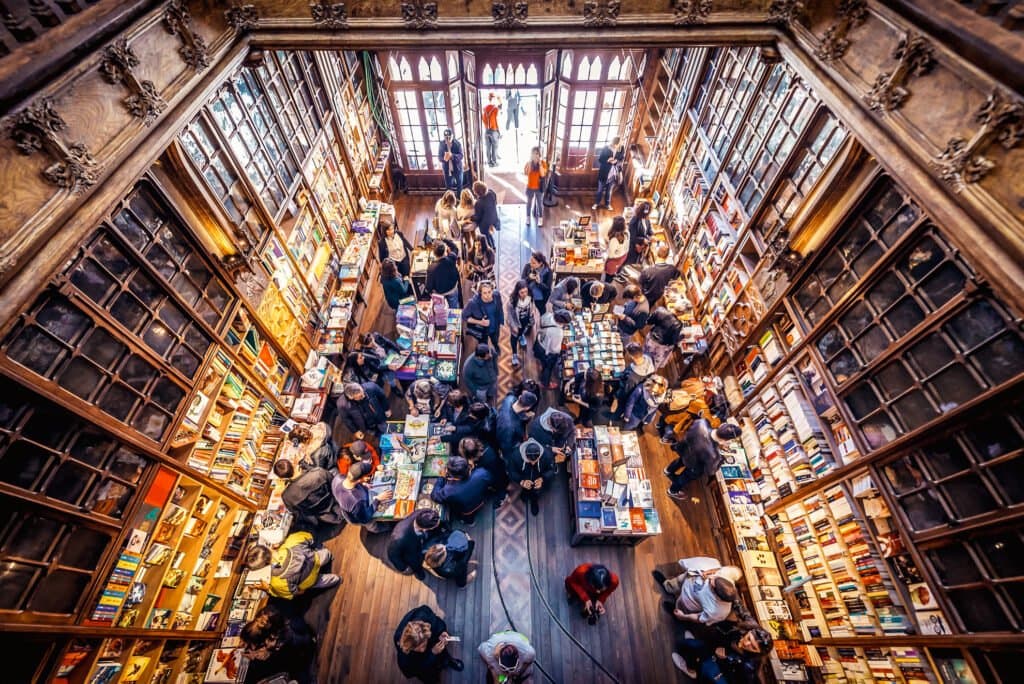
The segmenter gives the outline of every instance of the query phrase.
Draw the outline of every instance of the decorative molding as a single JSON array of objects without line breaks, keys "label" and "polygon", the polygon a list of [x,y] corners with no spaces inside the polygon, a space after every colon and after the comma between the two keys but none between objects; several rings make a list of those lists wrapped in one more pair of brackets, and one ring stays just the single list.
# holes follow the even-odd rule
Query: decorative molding
[{"label": "decorative molding", "polygon": [[621,9],[621,0],[586,0],[583,5],[584,25],[588,27],[612,27],[616,25]]},{"label": "decorative molding", "polygon": [[934,48],[921,34],[908,31],[900,40],[892,56],[898,63],[891,72],[883,72],[878,75],[870,91],[864,96],[864,100],[871,110],[883,114],[900,109],[911,93],[907,87],[911,76],[921,76],[928,73],[935,66]]},{"label": "decorative molding", "polygon": [[66,130],[67,124],[56,110],[50,98],[41,98],[19,113],[8,123],[10,136],[21,154],[30,155],[37,151],[46,152],[57,161],[42,171],[42,175],[49,183],[77,194],[97,183],[100,168],[95,159],[83,143],[67,143],[58,134]]},{"label": "decorative molding", "polygon": [[99,67],[100,74],[108,83],[125,85],[130,94],[123,103],[131,115],[142,120],[145,125],[151,125],[158,115],[166,109],[167,103],[159,94],[153,82],[148,80],[139,81],[133,70],[139,65],[138,57],[128,44],[125,37],[116,40],[105,48]]},{"label": "decorative molding", "polygon": [[207,68],[210,63],[209,50],[203,38],[196,33],[192,25],[191,16],[184,0],[172,0],[166,7],[163,17],[164,26],[171,35],[178,36],[182,44],[179,50],[179,55],[188,66],[197,71],[201,71]]},{"label": "decorative molding", "polygon": [[767,255],[769,262],[769,269],[778,270],[785,274],[787,278],[792,278],[804,262],[805,256],[790,247],[789,232],[783,227],[768,244]]},{"label": "decorative molding", "polygon": [[228,24],[236,31],[241,32],[255,30],[258,26],[259,19],[257,10],[255,6],[251,4],[235,4],[224,12]]},{"label": "decorative molding", "polygon": [[786,25],[796,22],[804,15],[805,7],[803,0],[772,0],[768,9],[769,21],[779,24]]},{"label": "decorative molding", "polygon": [[991,93],[973,119],[981,125],[969,140],[958,137],[949,140],[944,151],[936,157],[934,165],[942,179],[958,192],[964,189],[967,184],[977,183],[995,167],[995,163],[983,154],[994,143],[998,143],[1005,149],[1010,150],[1024,139],[1024,102],[1009,94],[996,90]]},{"label": "decorative molding", "polygon": [[321,0],[318,2],[310,4],[310,9],[313,20],[319,27],[335,30],[349,28],[347,9],[345,2],[331,3],[325,0]]},{"label": "decorative molding", "polygon": [[424,0],[402,0],[401,5],[402,18],[408,28],[420,30],[437,28],[438,24],[438,7],[436,2]]},{"label": "decorative molding", "polygon": [[527,26],[528,10],[528,2],[525,0],[496,0],[492,2],[492,16],[495,27],[504,29],[521,28]]},{"label": "decorative molding", "polygon": [[826,31],[819,46],[814,54],[825,62],[832,62],[841,58],[846,52],[850,44],[848,33],[865,22],[868,16],[866,0],[841,0],[836,13],[837,22],[830,26]]},{"label": "decorative molding", "polygon": [[699,24],[706,23],[712,8],[712,0],[676,0],[673,6],[674,14],[674,24],[678,26]]}]

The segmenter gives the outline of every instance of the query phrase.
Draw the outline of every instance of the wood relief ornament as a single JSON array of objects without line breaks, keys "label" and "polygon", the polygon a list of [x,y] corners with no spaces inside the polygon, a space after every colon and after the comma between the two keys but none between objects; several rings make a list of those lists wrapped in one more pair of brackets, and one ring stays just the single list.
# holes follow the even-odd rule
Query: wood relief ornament
[{"label": "wood relief ornament", "polygon": [[57,112],[49,98],[41,98],[19,113],[7,124],[10,128],[10,136],[21,154],[30,155],[37,151],[46,152],[57,161],[42,171],[42,175],[51,184],[78,194],[97,183],[100,168],[95,159],[83,143],[67,143],[58,134],[66,130],[67,124]]},{"label": "wood relief ornament", "polygon": [[165,29],[172,35],[179,37],[182,45],[179,49],[179,54],[185,63],[191,68],[197,71],[201,71],[207,68],[210,63],[209,51],[203,38],[196,33],[192,25],[190,12],[183,0],[172,0],[167,6],[163,18]]},{"label": "wood relief ornament", "polygon": [[527,25],[528,11],[528,4],[525,0],[509,1],[499,1],[492,2],[492,16],[495,27],[507,29],[518,28],[522,28]]},{"label": "wood relief ornament", "polygon": [[712,0],[676,0],[673,6],[674,14],[674,25],[691,25],[705,23],[712,8]]},{"label": "wood relief ornament", "polygon": [[228,25],[237,31],[242,32],[254,30],[258,27],[258,12],[255,6],[251,4],[236,4],[225,11],[225,15]]},{"label": "wood relief ornament", "polygon": [[837,9],[836,22],[826,30],[821,43],[815,53],[819,58],[826,62],[832,62],[841,58],[846,52],[850,44],[848,33],[865,22],[868,16],[866,0],[841,0]]},{"label": "wood relief ornament", "polygon": [[769,20],[774,23],[786,25],[797,22],[804,14],[805,6],[803,0],[772,0],[768,10]]},{"label": "wood relief ornament", "polygon": [[153,82],[148,80],[139,80],[133,71],[139,64],[139,59],[123,37],[116,40],[105,48],[99,67],[100,75],[109,83],[122,85],[129,91],[129,95],[124,101],[124,105],[132,116],[142,119],[143,123],[148,126],[166,109],[167,104],[157,91]]},{"label": "wood relief ornament", "polygon": [[347,9],[345,3],[331,3],[324,0],[320,0],[322,1],[310,4],[310,9],[313,20],[318,26],[334,30],[349,28]]},{"label": "wood relief ornament", "polygon": [[997,90],[990,94],[973,119],[981,126],[968,141],[960,137],[949,140],[943,152],[936,157],[935,165],[942,179],[959,192],[968,184],[978,182],[995,167],[995,162],[983,155],[990,145],[997,143],[1007,150],[1012,149],[1024,139],[1024,101]]},{"label": "wood relief ornament", "polygon": [[932,45],[922,35],[908,31],[900,40],[893,54],[897,64],[893,71],[879,73],[870,91],[864,96],[864,100],[873,111],[883,114],[899,109],[911,94],[907,86],[911,76],[921,76],[927,74],[934,66],[936,62]]},{"label": "wood relief ornament", "polygon": [[406,27],[419,30],[437,28],[438,22],[438,8],[436,2],[423,0],[402,0],[401,5],[402,18],[405,23]]},{"label": "wood relief ornament", "polygon": [[621,9],[621,0],[588,0],[583,4],[584,21],[584,25],[590,27],[611,27],[616,25]]},{"label": "wood relief ornament", "polygon": [[790,279],[800,269],[805,257],[792,248],[789,243],[789,235],[788,230],[782,229],[775,236],[768,245],[767,256],[770,260],[769,269],[781,271]]}]

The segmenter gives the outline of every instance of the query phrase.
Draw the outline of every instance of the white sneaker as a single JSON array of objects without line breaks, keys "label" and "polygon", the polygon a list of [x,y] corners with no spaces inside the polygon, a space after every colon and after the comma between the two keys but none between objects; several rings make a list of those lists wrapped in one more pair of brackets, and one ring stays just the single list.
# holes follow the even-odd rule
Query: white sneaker
[{"label": "white sneaker", "polygon": [[593,206],[592,204],[592,210],[598,210],[599,206],[598,204],[594,204]]},{"label": "white sneaker", "polygon": [[519,367],[521,364],[520,358],[518,354],[513,354],[511,361],[512,366],[515,367]]},{"label": "white sneaker", "polygon": [[540,217],[539,216],[536,220],[536,224],[538,228],[543,226],[543,219]]},{"label": "white sneaker", "polygon": [[678,669],[692,679],[697,679],[697,673],[688,666],[684,658],[679,653],[672,653],[672,660],[677,669]]}]

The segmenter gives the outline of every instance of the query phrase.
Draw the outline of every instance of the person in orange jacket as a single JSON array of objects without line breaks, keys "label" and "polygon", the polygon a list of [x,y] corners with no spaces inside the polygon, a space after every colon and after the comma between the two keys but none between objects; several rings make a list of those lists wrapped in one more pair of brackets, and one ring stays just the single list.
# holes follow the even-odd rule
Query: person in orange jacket
[{"label": "person in orange jacket", "polygon": [[602,564],[585,563],[577,566],[574,570],[565,580],[565,586],[570,604],[579,603],[582,607],[582,613],[587,619],[589,624],[596,624],[599,617],[605,613],[604,605],[608,598],[619,585],[619,577]]}]

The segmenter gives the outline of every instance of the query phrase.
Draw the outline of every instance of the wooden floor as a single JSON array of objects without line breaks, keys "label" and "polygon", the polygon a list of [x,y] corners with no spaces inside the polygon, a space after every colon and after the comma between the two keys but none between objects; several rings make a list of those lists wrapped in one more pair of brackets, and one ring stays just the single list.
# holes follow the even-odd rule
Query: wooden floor
[{"label": "wooden floor", "polygon": [[[662,596],[650,574],[657,565],[670,572],[677,558],[695,555],[722,556],[728,532],[716,529],[708,495],[695,491],[700,501],[677,502],[666,496],[667,479],[659,473],[672,453],[650,431],[641,439],[645,458],[653,482],[664,533],[633,547],[570,547],[569,492],[565,474],[542,498],[540,515],[530,517],[517,497],[493,514],[489,506],[467,532],[477,541],[478,578],[463,589],[429,576],[425,583],[390,570],[384,561],[387,535],[371,535],[351,526],[325,545],[335,554],[334,569],[344,577],[342,586],[315,598],[306,617],[320,635],[318,682],[404,682],[396,665],[392,634],[404,613],[426,603],[445,618],[451,634],[462,636],[452,651],[467,664],[463,672],[446,671],[445,682],[484,682],[485,670],[475,648],[494,631],[514,627],[528,636],[537,651],[537,682],[630,682],[644,683],[688,681],[671,665],[672,619],[661,607]],[[499,248],[499,283],[504,290],[516,279],[532,248],[549,251],[551,228],[562,218],[590,211],[591,197],[581,196],[546,212],[544,229],[521,229],[526,214],[521,193],[513,183],[496,183],[503,219]],[[580,562],[601,562],[620,575],[621,587],[608,601],[608,613],[597,626],[590,626],[566,602],[562,579]],[[409,237],[421,236],[425,222],[432,214],[434,197],[408,196],[397,200],[398,223]],[[503,342],[503,385],[512,381],[507,340]],[[613,214],[603,211],[601,217],[606,225]],[[537,376],[531,360],[525,371]],[[545,403],[554,399],[554,393],[546,391]],[[376,328],[388,325],[377,317]]]}]

